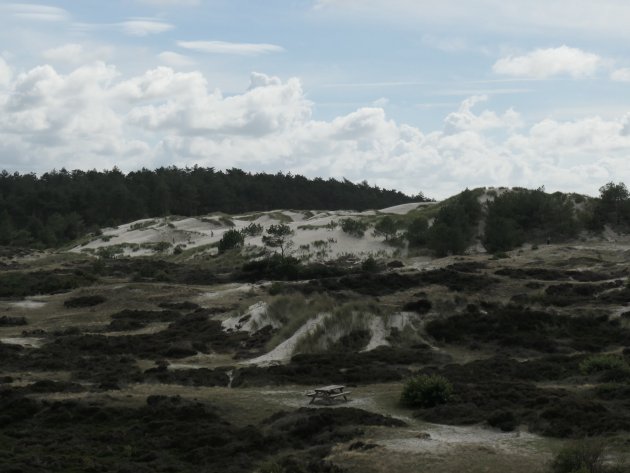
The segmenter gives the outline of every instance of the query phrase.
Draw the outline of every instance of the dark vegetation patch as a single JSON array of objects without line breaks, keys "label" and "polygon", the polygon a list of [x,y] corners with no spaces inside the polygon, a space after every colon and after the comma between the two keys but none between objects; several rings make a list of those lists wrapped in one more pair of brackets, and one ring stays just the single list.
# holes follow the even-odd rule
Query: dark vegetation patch
[{"label": "dark vegetation patch", "polygon": [[149,382],[153,381],[165,384],[172,384],[192,386],[228,386],[229,382],[229,378],[225,369],[216,369],[214,370],[205,368],[193,369],[170,370],[165,366],[157,366],[159,367],[149,369],[144,372],[144,380]]},{"label": "dark vegetation patch", "polygon": [[437,340],[447,343],[464,344],[482,344],[491,345],[499,350],[507,352],[524,349],[547,353],[561,352],[571,350],[597,352],[611,346],[622,346],[630,344],[630,331],[620,325],[619,320],[610,320],[606,317],[582,316],[569,316],[528,309],[520,306],[510,305],[488,309],[487,313],[470,311],[439,320],[434,320],[428,323],[426,328],[429,334]]},{"label": "dark vegetation patch", "polygon": [[449,379],[454,379],[464,383],[473,383],[480,380],[491,382],[505,380],[511,380],[536,383],[552,381],[562,381],[580,375],[580,364],[585,357],[581,356],[549,355],[527,361],[520,362],[507,356],[498,355],[487,359],[474,361],[464,365],[454,364],[447,364],[439,370]]},{"label": "dark vegetation patch", "polygon": [[545,193],[543,189],[532,190],[524,189],[515,189],[497,196],[487,204],[487,211],[485,231],[483,243],[488,251],[494,253],[510,250],[519,246],[526,242],[562,241],[576,236],[580,229],[582,223],[575,218],[574,206],[571,196],[557,192],[552,194]]},{"label": "dark vegetation patch", "polygon": [[142,473],[165,472],[191,473],[218,471],[229,473],[248,473],[272,458],[281,458],[280,464],[292,465],[291,473],[343,472],[339,469],[332,469],[322,461],[336,441],[348,441],[362,434],[361,425],[404,426],[401,421],[356,409],[300,409],[296,411],[277,413],[258,426],[237,427],[226,421],[210,406],[176,397],[149,396],[144,407],[107,407],[98,403],[37,401],[23,397],[15,390],[6,389],[0,392],[0,452],[0,471],[32,473],[44,471],[57,472],[79,471],[138,472]]},{"label": "dark vegetation patch", "polygon": [[56,270],[22,272],[14,271],[10,272],[0,273],[0,297],[22,298],[27,296],[65,292],[79,287],[88,286],[94,283],[97,279],[94,275],[79,268],[71,270],[64,269]]},{"label": "dark vegetation patch", "polygon": [[297,287],[301,291],[305,293],[351,290],[360,294],[378,296],[390,294],[407,289],[435,284],[444,286],[451,290],[459,292],[464,291],[478,291],[496,283],[498,279],[486,275],[461,272],[445,268],[411,274],[394,272],[382,273],[365,273],[335,278],[329,278],[314,280]]},{"label": "dark vegetation patch", "polygon": [[280,411],[262,422],[273,429],[289,433],[291,437],[304,441],[312,440],[316,443],[341,442],[349,439],[339,438],[335,428],[350,425],[384,426],[393,427],[405,427],[406,423],[398,419],[350,407],[328,408],[308,408],[304,407],[292,412]]},{"label": "dark vegetation patch", "polygon": [[592,389],[592,394],[595,398],[608,401],[619,401],[626,402],[630,397],[630,383],[606,383]]},{"label": "dark vegetation patch", "polygon": [[19,316],[0,316],[0,327],[5,326],[23,326],[28,324],[28,323],[25,317]]},{"label": "dark vegetation patch", "polygon": [[626,274],[617,272],[614,275],[610,273],[603,273],[587,270],[582,271],[572,270],[553,269],[543,268],[502,268],[494,272],[496,275],[505,276],[514,279],[530,280],[531,279],[547,281],[567,281],[590,282],[595,282],[607,280]]},{"label": "dark vegetation patch", "polygon": [[487,268],[487,264],[485,262],[477,261],[465,261],[463,262],[458,262],[452,264],[446,267],[448,269],[461,272],[470,273],[477,273],[482,270]]},{"label": "dark vegetation patch", "polygon": [[625,409],[618,405],[591,399],[584,395],[561,389],[541,388],[529,383],[490,381],[480,380],[472,383],[464,383],[454,382],[454,394],[448,404],[420,410],[417,415],[428,421],[452,424],[473,424],[483,422],[488,422],[504,430],[512,430],[516,425],[525,424],[530,431],[549,436],[578,438],[586,436],[611,434],[630,429],[630,417]]},{"label": "dark vegetation patch", "polygon": [[605,291],[618,288],[623,287],[623,280],[617,280],[598,284],[593,284],[587,283],[577,284],[565,283],[548,286],[545,290],[544,302],[549,305],[564,306],[572,305],[592,301],[600,294]]},{"label": "dark vegetation patch", "polygon": [[424,314],[428,313],[431,309],[432,305],[430,301],[426,299],[418,299],[420,300],[411,301],[404,304],[403,309],[405,311],[415,312],[419,314]]},{"label": "dark vegetation patch", "polygon": [[349,352],[354,353],[360,351],[367,346],[371,338],[371,331],[364,329],[354,330],[344,335],[326,350],[330,352]]},{"label": "dark vegetation patch", "polygon": [[108,326],[108,330],[117,331],[134,330],[142,328],[151,323],[164,322],[171,322],[179,319],[182,315],[178,312],[173,310],[154,311],[138,310],[132,310],[127,309],[111,315],[112,320]]},{"label": "dark vegetation patch", "polygon": [[23,387],[15,388],[13,389],[17,392],[25,394],[59,393],[76,393],[86,391],[85,387],[79,384],[71,382],[47,380],[40,380]]},{"label": "dark vegetation patch", "polygon": [[598,295],[597,300],[602,303],[613,304],[626,304],[630,303],[630,287],[626,286],[626,287],[609,291],[603,293]]},{"label": "dark vegetation patch", "polygon": [[320,279],[341,276],[353,271],[350,267],[340,262],[313,263],[303,264],[297,259],[289,256],[283,257],[279,255],[275,255],[271,257],[258,260],[249,261],[243,265],[240,274],[235,275],[238,280],[250,282],[256,282],[262,280],[271,280],[294,281],[312,279]]},{"label": "dark vegetation patch", "polygon": [[201,308],[198,304],[188,301],[184,301],[180,302],[161,302],[158,307],[171,310],[193,311]]},{"label": "dark vegetation patch", "polygon": [[450,365],[423,371],[430,374],[440,374],[454,385],[453,393],[446,404],[417,411],[417,415],[428,421],[452,424],[466,424],[485,423],[508,432],[523,424],[530,430],[547,436],[579,438],[586,436],[611,434],[630,429],[630,416],[626,405],[628,392],[627,385],[613,384],[602,385],[590,390],[571,390],[541,387],[540,383],[563,381],[569,383],[574,379],[578,382],[585,379],[580,377],[580,364],[586,357],[572,357],[555,355],[520,363],[507,357],[496,357],[463,365]]},{"label": "dark vegetation patch", "polygon": [[256,356],[262,352],[271,335],[270,331],[260,330],[256,337],[249,338],[247,333],[241,332],[225,333],[221,327],[221,322],[209,319],[205,310],[179,318],[162,331],[153,334],[110,336],[94,334],[60,334],[51,342],[40,347],[27,350],[0,343],[0,354],[4,368],[19,371],[29,370],[46,371],[68,370],[72,372],[74,378],[98,383],[121,383],[138,382],[142,380],[142,372],[136,367],[135,358],[159,360],[165,358],[182,358],[194,355],[199,352],[240,353],[240,356]]},{"label": "dark vegetation patch", "polygon": [[92,307],[104,303],[107,299],[101,295],[91,295],[89,296],[81,296],[69,299],[64,302],[64,307],[69,308],[79,308]]},{"label": "dark vegetation patch", "polygon": [[451,359],[446,355],[437,354],[428,347],[421,346],[417,348],[402,349],[389,347],[382,347],[368,352],[354,353],[342,352],[338,353],[330,352],[323,354],[302,354],[293,356],[289,364],[266,367],[248,367],[238,369],[235,373],[232,387],[240,387],[291,384],[304,384],[311,385],[337,383],[374,383],[392,381],[398,381],[409,375],[408,365],[426,365],[443,364]]}]

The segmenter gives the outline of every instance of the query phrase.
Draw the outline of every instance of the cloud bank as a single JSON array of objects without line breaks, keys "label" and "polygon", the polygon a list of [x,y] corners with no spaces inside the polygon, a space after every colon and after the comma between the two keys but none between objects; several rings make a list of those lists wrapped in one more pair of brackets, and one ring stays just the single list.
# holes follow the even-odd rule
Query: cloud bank
[{"label": "cloud bank", "polygon": [[312,119],[314,104],[309,101],[298,78],[285,80],[259,73],[252,74],[250,88],[230,97],[211,87],[200,72],[177,72],[169,67],[158,67],[132,77],[123,77],[115,67],[98,61],[63,75],[50,66],[39,66],[15,76],[6,61],[0,60],[0,169],[41,172],[55,168],[110,168],[115,165],[127,170],[173,164],[211,166],[219,168],[240,167],[248,170],[289,171],[310,176],[345,177],[357,181],[365,179],[379,185],[442,198],[466,186],[515,185],[596,193],[598,187],[609,180],[630,180],[627,157],[630,152],[630,113],[612,120],[595,117],[566,122],[547,119],[526,126],[516,110],[495,111],[481,108],[486,96],[471,97],[444,118],[443,129],[428,132],[391,120],[380,106],[362,108],[327,121]]},{"label": "cloud bank", "polygon": [[603,64],[603,60],[597,55],[564,45],[557,48],[537,49],[525,55],[519,56],[508,56],[497,61],[493,67],[493,72],[514,77],[544,79],[560,75],[566,75],[576,78],[585,77],[594,75]]}]

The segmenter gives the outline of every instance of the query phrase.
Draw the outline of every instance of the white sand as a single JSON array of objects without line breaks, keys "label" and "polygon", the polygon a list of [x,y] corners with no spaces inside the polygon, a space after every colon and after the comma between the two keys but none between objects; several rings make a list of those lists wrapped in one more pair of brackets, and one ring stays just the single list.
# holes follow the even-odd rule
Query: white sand
[{"label": "white sand", "polygon": [[9,303],[10,306],[23,309],[37,309],[45,306],[46,302],[30,300],[22,300],[24,301],[13,302]]},{"label": "white sand", "polygon": [[196,297],[195,299],[197,302],[202,303],[205,301],[215,299],[223,295],[236,292],[247,292],[255,287],[251,284],[227,284],[216,290],[204,293]]},{"label": "white sand", "polygon": [[385,328],[384,322],[382,318],[375,315],[370,322],[369,329],[371,333],[371,338],[368,344],[363,351],[370,351],[376,348],[383,346],[388,346],[390,345],[386,338],[389,335],[390,331]]},{"label": "white sand", "polygon": [[404,215],[413,210],[417,209],[420,205],[420,203],[408,203],[381,209],[380,212],[383,213],[393,214],[400,215]]},{"label": "white sand", "polygon": [[379,444],[391,451],[416,453],[427,452],[441,452],[445,453],[455,446],[475,445],[488,445],[498,451],[504,451],[527,450],[534,447],[533,443],[540,437],[524,432],[516,432],[504,433],[482,428],[477,426],[466,427],[426,424],[427,429],[422,431],[429,434],[430,438],[426,439],[416,438],[420,431],[407,431],[406,437],[379,440]]},{"label": "white sand", "polygon": [[28,337],[8,337],[6,338],[0,338],[0,342],[9,345],[17,345],[22,346],[26,348],[37,348],[41,347],[44,343],[44,338]]},{"label": "white sand", "polygon": [[240,315],[236,315],[227,319],[222,322],[222,328],[226,331],[242,331],[252,333],[268,325],[272,325],[274,328],[278,328],[278,323],[267,316],[267,310],[268,306],[265,302],[261,301],[249,307],[245,314]]},{"label": "white sand", "polygon": [[298,343],[301,339],[316,330],[330,314],[328,313],[321,313],[315,318],[308,321],[295,332],[291,337],[280,344],[268,353],[259,357],[246,361],[245,364],[251,364],[262,365],[287,361],[291,358]]},{"label": "white sand", "polygon": [[[284,215],[292,220],[287,225],[294,231],[292,252],[302,257],[309,255],[313,259],[326,260],[349,254],[359,257],[392,255],[395,249],[372,235],[373,228],[369,228],[361,239],[345,234],[339,227],[332,229],[324,227],[330,223],[344,218],[376,215],[374,210],[359,212],[343,210],[320,212],[309,218],[305,218],[305,213],[285,210],[274,211],[229,217],[233,225],[227,225],[216,216],[211,215],[200,217],[143,219],[114,228],[104,229],[103,234],[84,245],[73,248],[71,252],[79,252],[117,245],[139,245],[166,242],[174,246],[183,245],[186,250],[193,248],[217,243],[229,229],[241,230],[252,223],[260,224],[265,229],[282,221]],[[379,212],[402,215],[422,205],[431,205],[435,203],[410,203],[384,209]],[[154,250],[147,248],[136,249],[124,248],[124,256],[141,256],[153,254]],[[246,237],[245,244],[260,247],[264,247],[261,236]],[[313,229],[299,229],[304,225],[320,227]],[[147,224],[144,228],[132,230],[132,227]],[[299,248],[309,244],[308,250]],[[250,219],[255,216],[255,221]],[[315,246],[318,241],[320,246]]]}]

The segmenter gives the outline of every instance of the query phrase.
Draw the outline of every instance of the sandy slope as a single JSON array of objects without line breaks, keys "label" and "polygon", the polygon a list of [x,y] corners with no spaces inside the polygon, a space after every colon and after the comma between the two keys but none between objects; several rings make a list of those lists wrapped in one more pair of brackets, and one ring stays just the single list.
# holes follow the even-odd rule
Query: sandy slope
[{"label": "sandy slope", "polygon": [[[260,225],[265,229],[273,224],[286,223],[294,231],[292,251],[299,257],[309,257],[313,259],[330,259],[346,254],[361,256],[384,254],[392,255],[396,249],[384,243],[381,238],[372,235],[372,229],[368,229],[363,238],[355,238],[343,232],[335,223],[344,218],[361,218],[372,217],[378,214],[404,215],[422,205],[433,205],[433,203],[409,203],[376,211],[372,210],[362,212],[344,211],[309,212],[281,211],[264,212],[227,217],[215,215],[183,218],[172,217],[140,220],[104,230],[102,235],[71,249],[72,252],[93,252],[101,248],[119,246],[124,250],[123,254],[129,256],[141,256],[156,253],[152,245],[161,242],[171,244],[169,252],[178,245],[187,250],[218,243],[225,232],[231,229],[241,230],[252,223]],[[247,237],[245,241],[246,245],[263,246],[262,236]],[[215,252],[216,248],[211,248],[209,252]]]}]

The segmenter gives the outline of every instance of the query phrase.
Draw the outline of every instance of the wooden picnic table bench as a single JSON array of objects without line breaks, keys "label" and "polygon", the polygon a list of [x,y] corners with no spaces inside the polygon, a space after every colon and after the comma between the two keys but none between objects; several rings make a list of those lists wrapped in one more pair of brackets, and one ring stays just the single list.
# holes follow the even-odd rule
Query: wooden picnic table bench
[{"label": "wooden picnic table bench", "polygon": [[311,398],[309,404],[311,404],[318,400],[320,400],[329,404],[336,399],[342,397],[347,402],[348,400],[347,395],[350,394],[350,391],[345,391],[345,386],[341,385],[331,385],[318,388],[316,388],[312,391],[307,393],[306,395]]}]

